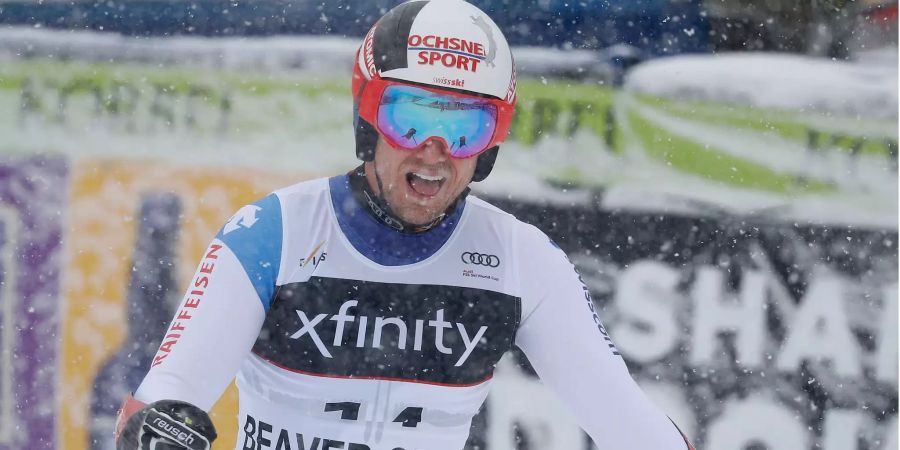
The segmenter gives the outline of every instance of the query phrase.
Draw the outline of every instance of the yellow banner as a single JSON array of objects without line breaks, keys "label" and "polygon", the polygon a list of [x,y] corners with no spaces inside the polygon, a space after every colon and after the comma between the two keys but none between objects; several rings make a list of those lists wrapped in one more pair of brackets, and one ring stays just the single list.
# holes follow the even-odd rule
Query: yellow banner
[{"label": "yellow banner", "polygon": [[[177,277],[179,294],[189,280],[204,249],[220,227],[239,207],[262,197],[276,188],[303,180],[303,175],[290,176],[239,169],[179,167],[152,161],[84,160],[74,163],[67,220],[63,294],[66,304],[61,322],[61,394],[58,398],[59,441],[63,450],[80,450],[97,447],[88,443],[91,415],[90,406],[94,380],[103,363],[119,349],[127,333],[126,298],[132,254],[135,247],[138,209],[142,195],[156,193],[174,193],[181,201],[180,234],[177,238]],[[233,384],[210,412],[220,436],[213,448],[220,449],[235,448],[237,397]]]}]

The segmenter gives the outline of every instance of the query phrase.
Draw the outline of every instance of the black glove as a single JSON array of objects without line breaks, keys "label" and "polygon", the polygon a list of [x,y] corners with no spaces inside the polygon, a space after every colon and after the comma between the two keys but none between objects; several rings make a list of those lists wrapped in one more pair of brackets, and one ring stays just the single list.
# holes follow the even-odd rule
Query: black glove
[{"label": "black glove", "polygon": [[116,450],[211,450],[211,444],[217,436],[213,423],[206,412],[186,402],[171,400],[162,400],[150,404],[129,417],[116,441]]}]

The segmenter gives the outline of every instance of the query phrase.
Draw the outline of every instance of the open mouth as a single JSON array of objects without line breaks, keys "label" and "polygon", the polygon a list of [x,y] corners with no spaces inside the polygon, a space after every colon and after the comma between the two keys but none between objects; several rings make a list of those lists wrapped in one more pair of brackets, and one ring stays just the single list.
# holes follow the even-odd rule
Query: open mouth
[{"label": "open mouth", "polygon": [[445,180],[444,176],[428,175],[410,171],[406,176],[407,183],[414,192],[422,196],[429,197],[435,196],[440,190]]}]

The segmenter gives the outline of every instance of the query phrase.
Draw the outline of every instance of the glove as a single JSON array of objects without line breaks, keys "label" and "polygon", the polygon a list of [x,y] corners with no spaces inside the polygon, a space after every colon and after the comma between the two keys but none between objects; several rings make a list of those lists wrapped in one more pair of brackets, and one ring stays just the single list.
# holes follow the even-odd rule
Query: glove
[{"label": "glove", "polygon": [[145,405],[129,395],[119,412],[116,434],[116,450],[211,450],[211,444],[217,436],[214,425],[206,412],[187,402],[172,400],[162,400]]}]

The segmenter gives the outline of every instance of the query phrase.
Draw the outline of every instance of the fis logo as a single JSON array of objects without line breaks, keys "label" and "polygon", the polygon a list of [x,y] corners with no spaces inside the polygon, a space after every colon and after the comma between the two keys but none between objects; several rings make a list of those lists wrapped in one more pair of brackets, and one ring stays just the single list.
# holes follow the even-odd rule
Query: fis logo
[{"label": "fis logo", "polygon": [[322,241],[318,244],[317,244],[307,257],[300,259],[300,268],[311,266],[315,268],[322,262],[327,258],[327,253],[323,251],[320,254],[320,250],[326,245],[327,241]]},{"label": "fis logo", "polygon": [[[403,351],[410,347],[413,351],[434,350],[446,355],[454,355],[454,350],[446,345],[445,335],[454,333],[459,335],[451,338],[451,342],[461,342],[464,348],[455,363],[456,368],[462,366],[469,357],[487,331],[488,326],[482,326],[472,335],[464,323],[456,323],[445,320],[445,309],[437,309],[433,318],[417,319],[409,321],[399,317],[359,316],[349,314],[350,309],[358,306],[358,300],[347,300],[341,305],[337,314],[330,315],[323,313],[310,318],[305,311],[299,309],[295,310],[301,322],[301,327],[289,337],[293,339],[310,339],[323,357],[329,358],[333,357],[329,348],[343,347],[346,333],[349,327],[356,327],[356,341],[346,343],[360,349],[367,347],[375,349],[382,348],[382,341],[385,328],[389,328],[398,336],[397,347]],[[333,341],[323,342],[318,330],[333,326]],[[433,337],[433,341],[425,337],[426,332]]]}]

